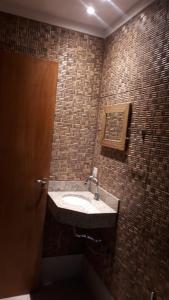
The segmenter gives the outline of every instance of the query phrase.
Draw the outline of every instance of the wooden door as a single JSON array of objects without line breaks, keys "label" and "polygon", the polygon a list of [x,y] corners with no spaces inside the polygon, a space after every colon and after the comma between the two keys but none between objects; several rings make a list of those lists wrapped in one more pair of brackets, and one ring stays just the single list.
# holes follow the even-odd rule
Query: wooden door
[{"label": "wooden door", "polygon": [[49,170],[51,154],[52,135],[54,119],[54,111],[56,95],[57,69],[57,63],[41,59],[34,58],[27,56],[1,52],[0,53],[0,298],[8,297],[27,293],[35,287],[38,275],[38,270],[40,262],[43,225],[46,206],[46,190],[45,185],[41,185],[37,180],[49,177]]}]

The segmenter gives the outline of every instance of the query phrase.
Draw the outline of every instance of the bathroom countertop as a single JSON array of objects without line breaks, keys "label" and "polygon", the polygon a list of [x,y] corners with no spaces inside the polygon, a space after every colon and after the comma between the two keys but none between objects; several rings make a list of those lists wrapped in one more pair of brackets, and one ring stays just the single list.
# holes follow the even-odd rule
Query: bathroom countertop
[{"label": "bathroom countertop", "polygon": [[[60,191],[65,192],[65,191],[72,192],[79,191],[77,192],[88,191],[88,188],[90,188],[89,191],[90,192],[93,194],[94,194],[96,187],[91,181],[90,187],[84,184],[84,181],[49,181],[49,192],[56,192]],[[99,186],[98,188],[100,196],[100,197],[103,201],[105,203],[110,207],[116,211],[118,211],[120,200],[116,197]]]},{"label": "bathroom countertop", "polygon": [[[48,192],[48,201],[49,207],[51,212],[58,221],[62,223],[84,228],[100,228],[111,227],[115,225],[117,215],[117,211],[113,209],[101,200],[95,200],[92,193],[88,191],[56,191],[52,192]],[[79,205],[74,205],[67,203],[63,202],[63,196],[68,196],[70,195],[80,196],[85,199],[88,199],[90,207],[82,207]],[[92,204],[92,209],[91,207]]]},{"label": "bathroom countertop", "polygon": [[96,200],[95,201],[94,196],[91,192],[87,191],[83,191],[79,192],[79,191],[74,192],[70,191],[62,192],[58,191],[60,192],[49,192],[48,194],[52,199],[58,207],[72,210],[72,205],[69,205],[63,202],[63,196],[72,195],[79,195],[85,198],[89,199],[89,200],[92,205],[94,209],[92,210],[86,208],[84,212],[84,210],[82,207],[78,206],[73,206],[73,210],[83,213],[89,214],[93,214],[98,213],[96,214],[111,213],[116,213],[116,211],[103,202],[100,198],[100,200]]}]

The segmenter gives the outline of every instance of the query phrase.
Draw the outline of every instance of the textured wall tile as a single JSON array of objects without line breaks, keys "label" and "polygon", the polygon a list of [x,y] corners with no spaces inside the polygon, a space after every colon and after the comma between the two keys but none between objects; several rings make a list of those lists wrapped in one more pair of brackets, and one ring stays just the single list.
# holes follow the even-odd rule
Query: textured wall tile
[{"label": "textured wall tile", "polygon": [[[169,136],[169,26],[169,3],[165,0],[155,2],[106,39],[103,67],[99,115],[103,112],[103,106],[118,103],[132,102],[132,115],[128,133],[130,138],[126,152],[124,153],[115,150],[101,149],[98,135],[96,144],[94,164],[99,168],[99,179],[102,187],[108,190],[121,199],[115,247],[115,255],[110,262],[109,255],[105,254],[104,259],[100,256],[100,264],[90,249],[88,255],[96,269],[114,296],[116,300],[141,300],[150,299],[151,291],[157,291],[157,299],[169,300],[169,261],[168,257],[169,227]],[[98,129],[101,125],[99,120]]]}]

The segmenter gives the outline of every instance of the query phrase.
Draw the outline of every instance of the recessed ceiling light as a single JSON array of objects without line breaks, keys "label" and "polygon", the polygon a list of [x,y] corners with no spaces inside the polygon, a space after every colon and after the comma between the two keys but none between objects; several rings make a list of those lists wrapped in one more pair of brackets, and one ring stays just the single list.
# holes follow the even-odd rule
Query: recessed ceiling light
[{"label": "recessed ceiling light", "polygon": [[95,14],[95,10],[92,6],[88,6],[87,9],[87,13],[91,15],[94,15]]}]

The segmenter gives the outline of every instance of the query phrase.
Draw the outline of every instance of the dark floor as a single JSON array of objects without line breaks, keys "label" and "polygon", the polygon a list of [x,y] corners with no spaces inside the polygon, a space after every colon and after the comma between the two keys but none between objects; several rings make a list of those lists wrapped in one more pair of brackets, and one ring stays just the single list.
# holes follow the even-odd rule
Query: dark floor
[{"label": "dark floor", "polygon": [[31,294],[31,300],[95,300],[85,285],[82,281],[78,279],[76,280],[72,280],[68,279],[70,280],[59,281],[52,285],[46,286]]}]

